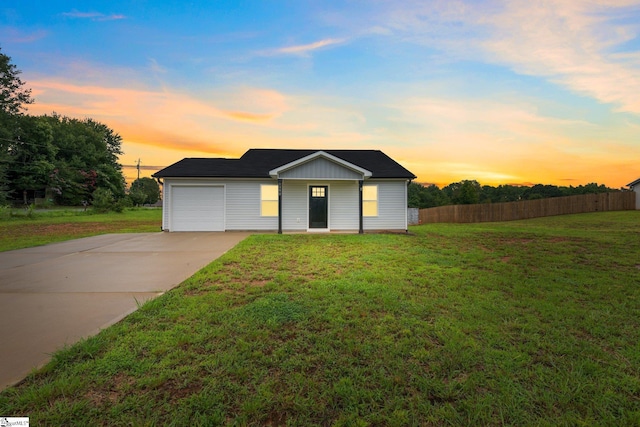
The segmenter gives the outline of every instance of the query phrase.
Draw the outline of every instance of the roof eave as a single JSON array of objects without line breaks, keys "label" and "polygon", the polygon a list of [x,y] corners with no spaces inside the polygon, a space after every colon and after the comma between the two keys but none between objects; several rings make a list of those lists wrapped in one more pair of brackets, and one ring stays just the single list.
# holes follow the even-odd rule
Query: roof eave
[{"label": "roof eave", "polygon": [[640,184],[640,178],[636,180],[628,184],[627,183],[627,187],[633,188],[634,187],[639,184]]}]

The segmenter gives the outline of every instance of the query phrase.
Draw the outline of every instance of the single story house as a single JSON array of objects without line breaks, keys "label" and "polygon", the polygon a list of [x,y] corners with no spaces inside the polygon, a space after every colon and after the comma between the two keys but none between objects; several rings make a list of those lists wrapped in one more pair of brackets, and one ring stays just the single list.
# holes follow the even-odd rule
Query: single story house
[{"label": "single story house", "polygon": [[230,230],[320,232],[337,231],[407,230],[407,186],[416,176],[379,150],[311,150],[289,149],[251,149],[238,159],[214,158],[186,158],[153,174],[163,185],[163,214],[162,229],[166,231],[225,231]]},{"label": "single story house", "polygon": [[626,185],[630,188],[630,189],[636,193],[636,209],[640,211],[640,178]]}]

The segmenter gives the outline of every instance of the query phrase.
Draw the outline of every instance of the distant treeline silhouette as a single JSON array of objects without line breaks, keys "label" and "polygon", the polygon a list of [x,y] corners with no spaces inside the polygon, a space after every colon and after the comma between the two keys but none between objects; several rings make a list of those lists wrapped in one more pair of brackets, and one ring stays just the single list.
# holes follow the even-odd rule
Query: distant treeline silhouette
[{"label": "distant treeline silhouette", "polygon": [[410,183],[408,190],[408,206],[415,208],[426,208],[449,205],[487,203],[514,202],[512,201],[531,200],[577,195],[602,193],[620,191],[619,189],[613,189],[601,184],[593,183],[576,186],[561,186],[537,184],[532,186],[500,185],[496,187],[481,184],[475,180],[464,180],[459,182],[453,183],[441,188],[435,185],[424,185],[417,183]]}]

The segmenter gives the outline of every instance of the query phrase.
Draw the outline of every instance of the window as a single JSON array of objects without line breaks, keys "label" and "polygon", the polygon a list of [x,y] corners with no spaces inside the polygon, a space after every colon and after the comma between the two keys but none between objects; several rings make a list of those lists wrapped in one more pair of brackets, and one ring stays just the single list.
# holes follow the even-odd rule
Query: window
[{"label": "window", "polygon": [[261,185],[261,216],[278,216],[278,185]]},{"label": "window", "polygon": [[312,187],[312,197],[324,198],[325,196],[325,192],[326,188],[324,187]]},{"label": "window", "polygon": [[363,186],[363,190],[362,194],[363,200],[363,216],[368,217],[378,216],[378,185],[367,185]]}]

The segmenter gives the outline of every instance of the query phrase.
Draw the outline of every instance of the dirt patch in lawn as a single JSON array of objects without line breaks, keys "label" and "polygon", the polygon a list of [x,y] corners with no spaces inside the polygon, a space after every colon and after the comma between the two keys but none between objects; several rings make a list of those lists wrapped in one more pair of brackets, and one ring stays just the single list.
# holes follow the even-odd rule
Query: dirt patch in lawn
[{"label": "dirt patch in lawn", "polygon": [[83,222],[71,223],[49,224],[40,224],[36,222],[27,224],[13,225],[10,227],[0,227],[1,235],[1,240],[41,237],[80,237],[90,235],[120,232],[137,227],[152,226],[157,222],[141,221],[119,221],[110,223],[100,222]]}]

